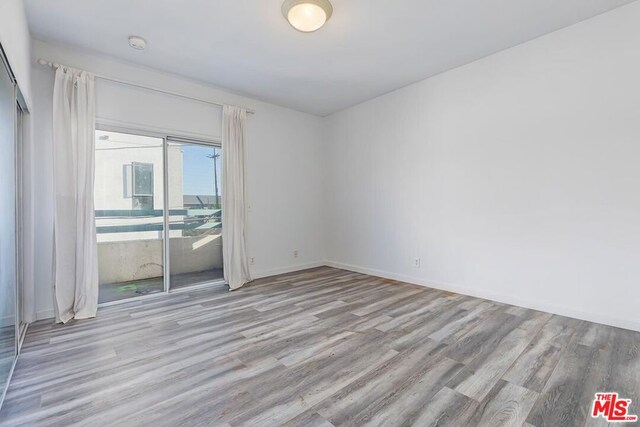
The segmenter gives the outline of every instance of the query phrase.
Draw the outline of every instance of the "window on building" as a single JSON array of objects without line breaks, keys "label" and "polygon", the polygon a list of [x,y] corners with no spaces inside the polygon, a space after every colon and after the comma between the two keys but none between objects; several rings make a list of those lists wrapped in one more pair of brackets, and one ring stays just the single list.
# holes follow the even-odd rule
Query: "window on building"
[{"label": "window on building", "polygon": [[153,210],[154,206],[153,200],[154,192],[154,175],[153,164],[147,163],[140,163],[134,162],[132,165],[132,209],[137,210]]}]

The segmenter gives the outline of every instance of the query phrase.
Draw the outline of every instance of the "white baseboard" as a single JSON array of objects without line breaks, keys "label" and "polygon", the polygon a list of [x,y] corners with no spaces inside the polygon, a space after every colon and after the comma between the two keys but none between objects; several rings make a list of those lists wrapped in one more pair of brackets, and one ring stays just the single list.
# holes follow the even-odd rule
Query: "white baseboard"
[{"label": "white baseboard", "polygon": [[317,261],[315,262],[307,263],[267,270],[261,271],[252,272],[252,278],[256,279],[278,275],[283,274],[314,268],[325,266],[328,264],[324,261]]},{"label": "white baseboard", "polygon": [[[301,264],[279,268],[262,271],[252,272],[252,278],[256,279],[283,274],[324,266],[326,265],[326,261],[317,261],[315,262]],[[50,319],[54,318],[54,309],[50,309],[46,310],[36,311],[36,320]],[[166,295],[164,294],[157,294],[160,295]]]},{"label": "white baseboard", "polygon": [[325,265],[332,267],[388,279],[400,281],[421,286],[442,290],[494,301],[564,316],[626,329],[640,331],[640,323],[626,318],[621,318],[609,314],[588,312],[543,301],[538,301],[523,299],[517,296],[494,292],[489,290],[476,289],[458,285],[427,280],[411,276],[394,273],[332,261],[327,261]]},{"label": "white baseboard", "polygon": [[[364,267],[352,265],[334,261],[317,261],[308,263],[261,271],[253,272],[252,277],[256,279],[299,271],[323,266],[327,266],[374,276],[461,294],[546,312],[607,325],[636,331],[640,331],[640,323],[626,318],[622,318],[603,313],[588,312],[543,301],[538,301],[523,299],[516,296],[485,290],[471,288],[454,284],[427,280],[420,278]],[[50,319],[54,317],[54,311],[50,309],[36,312],[36,320]]]}]

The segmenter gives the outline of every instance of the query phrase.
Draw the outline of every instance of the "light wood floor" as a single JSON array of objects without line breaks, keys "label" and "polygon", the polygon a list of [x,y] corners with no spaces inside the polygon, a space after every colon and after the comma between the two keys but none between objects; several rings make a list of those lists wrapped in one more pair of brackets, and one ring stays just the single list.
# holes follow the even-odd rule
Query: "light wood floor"
[{"label": "light wood floor", "polygon": [[101,309],[97,319],[58,326],[40,322],[30,328],[0,418],[1,425],[110,426],[269,425],[310,426],[350,425],[553,426],[562,427],[605,424],[588,414],[595,391],[615,391],[633,400],[632,411],[640,416],[640,334],[628,331],[478,299],[329,268],[317,269],[260,280],[232,294],[222,287],[177,294]]}]

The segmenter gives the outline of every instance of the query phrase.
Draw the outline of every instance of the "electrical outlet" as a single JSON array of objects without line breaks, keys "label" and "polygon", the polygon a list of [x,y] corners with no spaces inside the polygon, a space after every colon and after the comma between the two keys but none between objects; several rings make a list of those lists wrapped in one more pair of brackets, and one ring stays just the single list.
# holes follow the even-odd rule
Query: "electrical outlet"
[{"label": "electrical outlet", "polygon": [[251,265],[255,265],[255,257],[250,257],[249,260],[249,264]]},{"label": "electrical outlet", "polygon": [[298,258],[299,257],[299,253],[298,250],[294,250],[293,252],[293,256],[294,258]]},{"label": "electrical outlet", "polygon": [[416,268],[420,268],[420,258],[414,258],[413,262],[413,266]]}]

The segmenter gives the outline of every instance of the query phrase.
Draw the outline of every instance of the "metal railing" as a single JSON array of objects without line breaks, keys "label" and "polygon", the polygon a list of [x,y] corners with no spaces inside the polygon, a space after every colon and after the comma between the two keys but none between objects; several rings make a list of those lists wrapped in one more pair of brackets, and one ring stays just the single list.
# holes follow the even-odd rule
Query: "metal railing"
[{"label": "metal railing", "polygon": [[[164,227],[163,222],[152,223],[118,224],[100,225],[101,219],[119,220],[153,218],[162,218],[164,214],[164,210],[95,210],[96,224],[96,230],[97,234],[118,233],[143,232],[148,231],[163,231]],[[178,220],[170,219],[169,224],[169,230],[204,230],[221,228],[222,224],[221,219],[221,209],[217,208],[189,208],[185,209],[173,209],[169,210],[169,216],[183,217]]]}]

